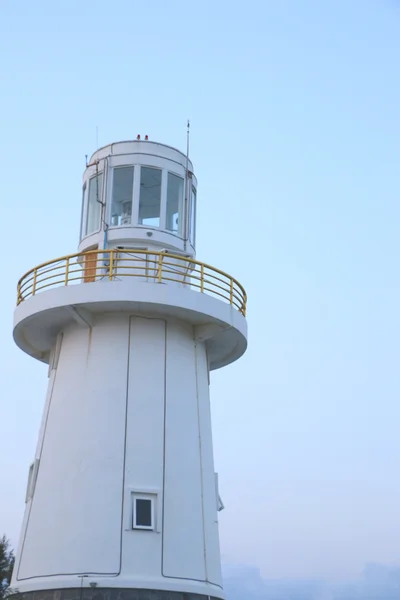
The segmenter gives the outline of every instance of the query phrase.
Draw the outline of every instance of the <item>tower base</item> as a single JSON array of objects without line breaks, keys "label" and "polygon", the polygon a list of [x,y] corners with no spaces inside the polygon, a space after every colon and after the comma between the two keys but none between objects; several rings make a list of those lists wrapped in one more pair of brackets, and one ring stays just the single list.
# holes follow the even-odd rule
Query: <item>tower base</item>
[{"label": "tower base", "polygon": [[220,599],[202,594],[179,592],[164,590],[156,590],[124,588],[86,588],[76,587],[78,588],[56,589],[51,589],[21,593],[16,593],[9,596],[14,600],[220,600]]}]

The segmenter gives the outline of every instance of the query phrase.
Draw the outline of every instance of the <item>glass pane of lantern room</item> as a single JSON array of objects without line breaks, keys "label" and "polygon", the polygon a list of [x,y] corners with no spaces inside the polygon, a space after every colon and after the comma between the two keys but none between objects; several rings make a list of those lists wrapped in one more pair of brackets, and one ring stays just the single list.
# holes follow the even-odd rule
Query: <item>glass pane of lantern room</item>
[{"label": "glass pane of lantern room", "polygon": [[87,188],[86,182],[85,182],[82,189],[82,199],[81,216],[80,235],[81,239],[83,237],[84,233],[85,233],[83,229],[84,221],[84,213],[86,198],[86,186]]},{"label": "glass pane of lantern room", "polygon": [[86,236],[99,230],[100,226],[100,219],[102,204],[101,205],[103,174],[99,172],[99,174],[91,178],[89,182],[89,186],[88,203],[86,225]]},{"label": "glass pane of lantern room", "polygon": [[177,232],[182,230],[183,216],[183,200],[184,180],[180,177],[168,172],[167,198],[166,219],[166,229],[173,232]]},{"label": "glass pane of lantern room", "polygon": [[196,189],[192,186],[191,200],[190,205],[190,230],[189,235],[191,244],[194,245],[195,243],[195,237],[196,205]]},{"label": "glass pane of lantern room", "polygon": [[160,226],[161,183],[162,170],[148,167],[141,167],[140,191],[139,208],[139,224],[156,227]]},{"label": "glass pane of lantern room", "polygon": [[120,167],[113,170],[112,202],[111,215],[111,226],[127,225],[131,224],[132,208],[133,182],[134,167]]}]

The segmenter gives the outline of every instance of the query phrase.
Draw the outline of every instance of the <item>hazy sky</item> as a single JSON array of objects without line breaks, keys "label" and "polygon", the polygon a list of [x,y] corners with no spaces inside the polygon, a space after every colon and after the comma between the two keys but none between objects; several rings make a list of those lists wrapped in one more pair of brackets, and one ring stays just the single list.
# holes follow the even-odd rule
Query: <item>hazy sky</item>
[{"label": "hazy sky", "polygon": [[396,0],[264,0],[235,3],[221,0],[191,2],[151,0],[77,1],[4,1],[0,9],[0,160],[3,252],[0,309],[1,368],[0,527],[17,544],[29,464],[33,457],[47,382],[46,368],[17,349],[12,340],[12,322],[17,279],[37,263],[76,251],[80,218],[81,180],[86,155],[96,148],[96,125],[100,145],[141,135],[184,149],[186,117],[192,124],[191,155],[199,182],[197,257],[233,274],[248,289],[249,350],[240,361],[211,375],[215,456],[225,510],[219,517],[223,560],[258,566],[264,577],[317,577],[344,579],[358,576],[366,562],[400,563],[400,379],[399,375],[400,305],[399,265],[400,51],[400,3]]}]

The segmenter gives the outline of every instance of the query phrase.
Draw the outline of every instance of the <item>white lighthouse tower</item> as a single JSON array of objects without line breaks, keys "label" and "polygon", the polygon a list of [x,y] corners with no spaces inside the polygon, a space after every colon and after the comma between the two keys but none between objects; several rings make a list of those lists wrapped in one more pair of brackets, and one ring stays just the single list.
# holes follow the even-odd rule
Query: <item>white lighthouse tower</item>
[{"label": "white lighthouse tower", "polygon": [[36,452],[29,469],[24,518],[11,589],[24,600],[201,600],[223,598],[217,515],[222,506],[213,460],[209,391],[210,371],[232,363],[244,353],[247,344],[246,295],[241,285],[228,274],[195,260],[197,182],[190,159],[180,151],[162,144],[140,139],[108,145],[94,152],[84,173],[79,253],[49,261],[31,270],[19,280],[13,335],[18,346],[31,356],[48,364],[48,389]]}]

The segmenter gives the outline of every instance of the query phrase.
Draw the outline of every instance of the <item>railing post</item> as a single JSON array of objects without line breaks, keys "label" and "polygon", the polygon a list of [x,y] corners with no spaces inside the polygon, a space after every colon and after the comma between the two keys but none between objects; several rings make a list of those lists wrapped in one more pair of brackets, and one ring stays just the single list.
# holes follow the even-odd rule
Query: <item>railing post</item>
[{"label": "railing post", "polygon": [[157,275],[158,283],[161,283],[162,279],[162,266],[163,254],[161,253],[159,253],[158,268],[158,273]]},{"label": "railing post", "polygon": [[113,264],[114,252],[115,251],[111,250],[109,252],[109,280],[111,281],[113,277]]},{"label": "railing post", "polygon": [[32,296],[35,295],[36,289],[37,270],[37,268],[36,270],[35,268],[33,277],[32,292]]},{"label": "railing post", "polygon": [[200,288],[201,292],[204,292],[204,265],[205,264],[201,263],[201,275],[200,280],[201,278],[200,284]]},{"label": "railing post", "polygon": [[230,303],[232,306],[233,302],[233,280],[234,279],[230,278]]},{"label": "railing post", "polygon": [[69,276],[69,258],[67,258],[66,261],[65,282],[65,286],[69,285],[68,284]]},{"label": "railing post", "polygon": [[22,302],[21,293],[21,283],[19,280],[17,287],[17,306]]}]

